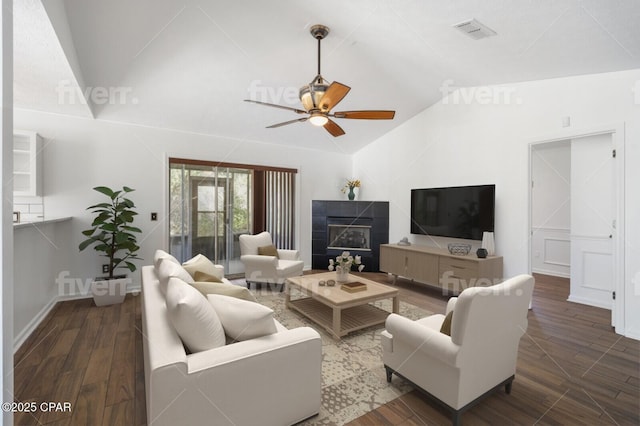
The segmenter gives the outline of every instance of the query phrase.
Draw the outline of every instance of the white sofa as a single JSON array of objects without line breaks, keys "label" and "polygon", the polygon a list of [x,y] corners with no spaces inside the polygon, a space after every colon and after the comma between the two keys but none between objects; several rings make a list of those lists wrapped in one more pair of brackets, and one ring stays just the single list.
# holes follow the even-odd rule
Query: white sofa
[{"label": "white sofa", "polygon": [[453,424],[459,424],[462,413],[495,388],[504,385],[508,394],[515,376],[519,342],[527,328],[527,313],[534,286],[534,278],[528,275],[519,275],[494,286],[466,288],[458,297],[450,298],[445,313],[453,312],[450,325],[450,336],[441,331],[446,315],[437,314],[415,321],[391,313],[386,321],[386,330],[381,333],[382,356],[389,383],[393,373],[407,379],[452,411]]},{"label": "white sofa", "polygon": [[143,266],[142,271],[142,325],[147,412],[147,423],[152,426],[171,425],[290,425],[319,413],[321,398],[321,338],[315,330],[305,327],[288,330],[276,321],[277,333],[192,354],[187,353],[167,314],[165,298],[160,290],[159,281],[153,266]]}]

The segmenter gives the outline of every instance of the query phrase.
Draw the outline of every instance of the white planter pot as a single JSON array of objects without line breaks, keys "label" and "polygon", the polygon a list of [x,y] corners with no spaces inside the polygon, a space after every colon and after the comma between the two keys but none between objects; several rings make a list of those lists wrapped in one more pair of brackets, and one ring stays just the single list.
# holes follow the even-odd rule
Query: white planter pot
[{"label": "white planter pot", "polygon": [[91,285],[91,290],[96,306],[102,306],[122,303],[126,295],[127,285],[130,281],[130,278],[121,278],[109,280],[94,280]]}]

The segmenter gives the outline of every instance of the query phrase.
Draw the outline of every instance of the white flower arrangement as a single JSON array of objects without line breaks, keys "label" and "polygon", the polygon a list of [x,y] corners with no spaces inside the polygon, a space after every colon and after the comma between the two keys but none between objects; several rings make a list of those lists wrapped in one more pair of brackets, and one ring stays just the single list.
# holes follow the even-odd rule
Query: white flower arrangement
[{"label": "white flower arrangement", "polygon": [[361,260],[361,256],[357,255],[355,257],[351,255],[349,251],[344,251],[341,255],[337,256],[335,260],[330,259],[328,268],[330,271],[337,270],[347,272],[351,270],[352,265],[358,265],[358,271],[361,272],[365,268]]}]

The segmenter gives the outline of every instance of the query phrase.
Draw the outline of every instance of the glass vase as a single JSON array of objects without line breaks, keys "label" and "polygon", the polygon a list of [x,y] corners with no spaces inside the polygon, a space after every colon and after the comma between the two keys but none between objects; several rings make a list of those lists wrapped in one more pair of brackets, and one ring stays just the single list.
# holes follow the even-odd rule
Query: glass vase
[{"label": "glass vase", "polygon": [[349,269],[351,268],[337,266],[339,267],[336,267],[336,281],[339,283],[344,283],[349,281]]}]

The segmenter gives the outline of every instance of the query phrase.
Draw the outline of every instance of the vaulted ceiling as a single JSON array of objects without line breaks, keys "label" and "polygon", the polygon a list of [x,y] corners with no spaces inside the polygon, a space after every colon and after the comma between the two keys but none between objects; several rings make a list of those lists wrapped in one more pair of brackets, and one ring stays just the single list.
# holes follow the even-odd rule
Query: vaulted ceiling
[{"label": "vaulted ceiling", "polygon": [[[262,1],[162,0],[18,0],[14,2],[15,107],[26,108],[219,136],[342,152],[354,152],[441,99],[446,88],[498,84],[640,68],[640,3],[636,0],[541,0],[533,1],[477,0],[446,1],[438,0],[326,0],[322,2],[291,0]],[[242,102],[248,98],[300,108],[296,91],[316,75],[316,43],[308,31],[313,24],[326,24],[332,31],[323,42],[322,75],[330,81],[338,81],[353,88],[335,110],[392,109],[398,111],[393,121],[336,120],[347,133],[337,139],[305,122],[274,129],[265,129],[269,125],[298,117],[291,112]],[[474,17],[498,34],[481,40],[471,39],[452,26]]]}]

